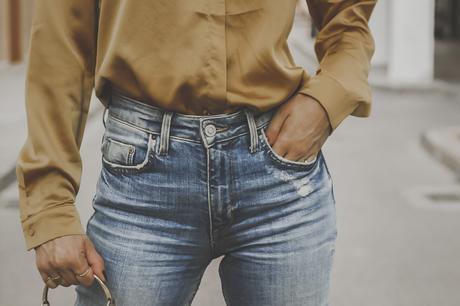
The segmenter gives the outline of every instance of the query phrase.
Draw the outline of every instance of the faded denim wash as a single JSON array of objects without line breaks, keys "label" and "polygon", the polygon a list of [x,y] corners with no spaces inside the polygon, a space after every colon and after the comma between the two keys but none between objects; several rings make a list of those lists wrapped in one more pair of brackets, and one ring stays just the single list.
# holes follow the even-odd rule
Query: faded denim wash
[{"label": "faded denim wash", "polygon": [[[95,211],[87,223],[87,233],[104,260],[108,285],[118,306],[190,306],[198,289],[204,271],[212,260],[223,255],[219,270],[224,298],[228,306],[321,306],[328,305],[330,275],[337,236],[335,202],[332,180],[322,151],[309,163],[288,160],[278,155],[269,145],[264,132],[277,108],[262,113],[247,108],[228,114],[198,116],[166,111],[123,95],[114,88],[109,106],[104,113],[105,132],[101,140],[102,167],[92,205]],[[76,286],[77,299],[75,306],[104,306],[104,296],[96,281],[90,288],[80,285]]]}]

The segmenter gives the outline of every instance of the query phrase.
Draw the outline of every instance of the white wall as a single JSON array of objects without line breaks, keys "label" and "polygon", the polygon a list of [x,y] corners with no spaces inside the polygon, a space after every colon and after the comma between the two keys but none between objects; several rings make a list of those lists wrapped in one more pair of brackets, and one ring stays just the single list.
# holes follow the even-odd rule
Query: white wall
[{"label": "white wall", "polygon": [[388,77],[391,81],[403,83],[424,83],[433,81],[434,51],[434,0],[391,0],[389,9],[389,23],[388,25],[390,34],[388,44]]},{"label": "white wall", "polygon": [[386,68],[386,78],[389,82],[402,84],[413,84],[428,83],[433,80],[434,60],[434,6],[435,0],[379,0],[375,8],[370,21],[370,25],[374,38],[376,46],[376,50],[372,62],[372,66]]},{"label": "white wall", "polygon": [[370,19],[369,25],[375,41],[376,49],[372,61],[372,66],[386,66],[388,62],[388,42],[389,30],[388,26],[389,22],[389,0],[378,0]]}]

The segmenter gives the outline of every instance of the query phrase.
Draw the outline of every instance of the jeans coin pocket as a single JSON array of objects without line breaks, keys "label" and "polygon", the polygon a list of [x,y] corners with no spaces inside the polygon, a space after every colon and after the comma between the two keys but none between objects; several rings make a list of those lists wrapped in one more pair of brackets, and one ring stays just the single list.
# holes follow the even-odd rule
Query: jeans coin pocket
[{"label": "jeans coin pocket", "polygon": [[157,136],[153,134],[130,127],[124,127],[122,123],[115,123],[109,120],[110,124],[107,125],[106,130],[103,136],[101,144],[102,162],[109,170],[126,174],[140,172],[149,168],[153,161],[155,154],[155,148],[157,140]]}]

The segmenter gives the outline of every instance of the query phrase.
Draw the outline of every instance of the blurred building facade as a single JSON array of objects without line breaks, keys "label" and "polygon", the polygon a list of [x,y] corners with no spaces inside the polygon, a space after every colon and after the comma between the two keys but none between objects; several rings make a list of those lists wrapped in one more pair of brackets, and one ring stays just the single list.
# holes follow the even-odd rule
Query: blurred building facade
[{"label": "blurred building facade", "polygon": [[[379,0],[371,20],[371,26],[376,42],[376,52],[373,59],[373,65],[388,81],[396,83],[430,83],[436,76],[436,65],[450,65],[441,58],[436,58],[436,48],[438,41],[441,47],[439,57],[460,51],[460,5],[458,0]],[[0,0],[0,63],[11,64],[22,62],[27,54],[34,0]],[[299,3],[305,5],[306,0],[299,0]]]},{"label": "blurred building facade", "polygon": [[9,64],[19,63],[23,61],[28,47],[28,37],[29,39],[34,4],[34,0],[0,0],[0,63]]},{"label": "blurred building facade", "polygon": [[417,84],[430,83],[436,78],[451,80],[454,73],[458,78],[459,72],[451,71],[455,64],[448,61],[456,60],[460,44],[460,4],[458,0],[379,0],[371,20],[371,25],[376,43],[376,51],[373,61],[373,66],[381,71],[390,82],[403,84]]}]

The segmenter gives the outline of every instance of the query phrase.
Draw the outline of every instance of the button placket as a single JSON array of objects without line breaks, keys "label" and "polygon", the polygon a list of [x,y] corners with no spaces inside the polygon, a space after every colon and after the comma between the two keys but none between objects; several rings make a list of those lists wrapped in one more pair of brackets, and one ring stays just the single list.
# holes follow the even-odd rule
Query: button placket
[{"label": "button placket", "polygon": [[217,130],[216,126],[210,122],[206,120],[205,120],[201,122],[201,134],[205,143],[206,143],[207,148],[213,144]]}]

